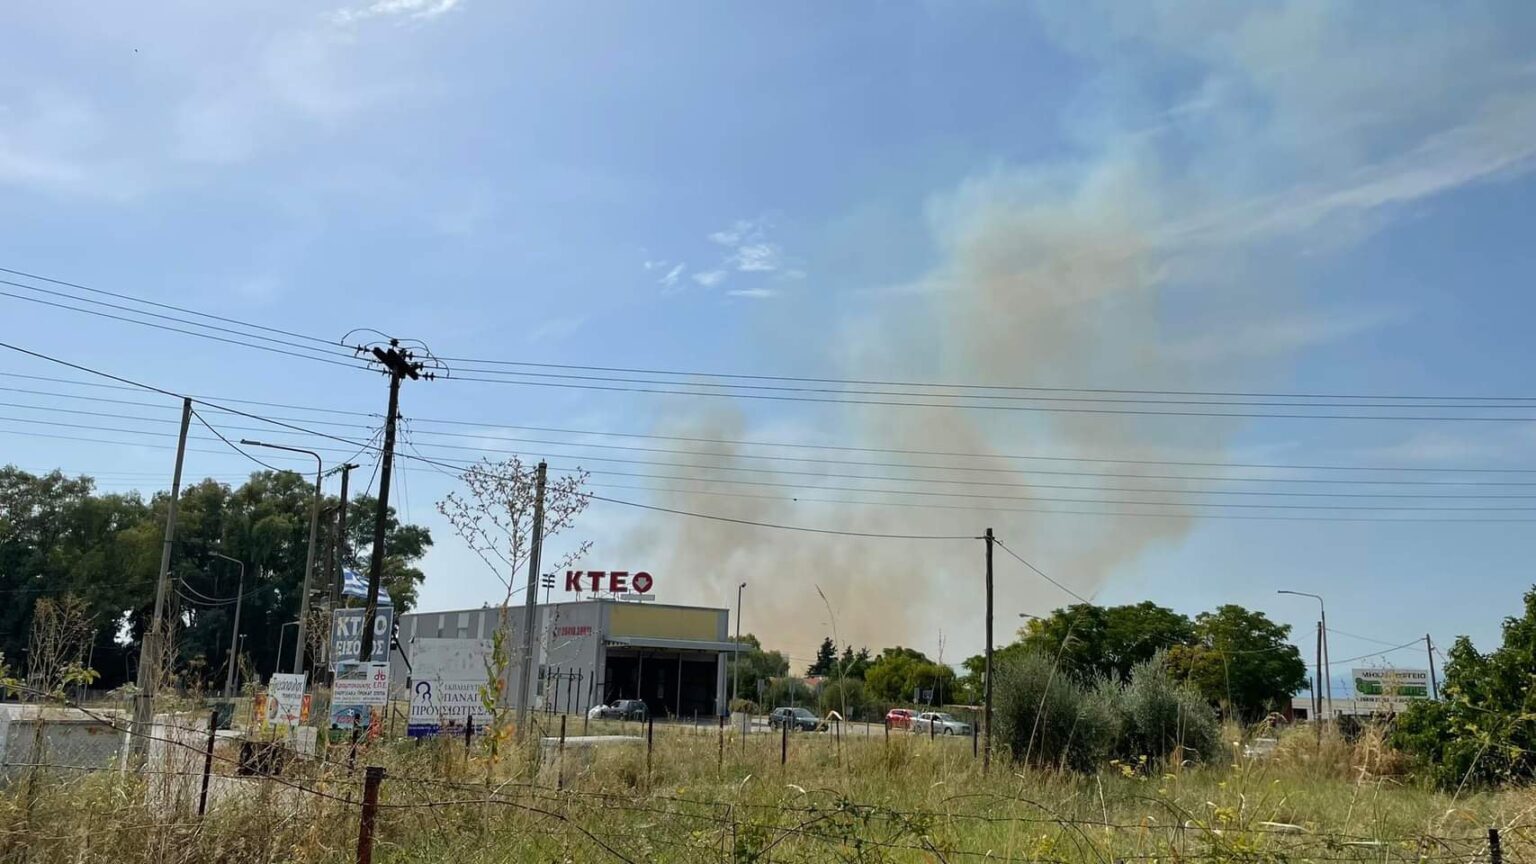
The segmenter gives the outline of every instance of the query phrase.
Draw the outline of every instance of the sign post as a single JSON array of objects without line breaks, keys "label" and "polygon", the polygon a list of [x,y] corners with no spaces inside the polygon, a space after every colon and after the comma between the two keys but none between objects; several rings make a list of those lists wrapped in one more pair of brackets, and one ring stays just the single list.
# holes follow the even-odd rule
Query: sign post
[{"label": "sign post", "polygon": [[[331,660],[333,669],[339,669],[344,665],[357,663],[361,654],[364,609],[338,609],[333,612],[331,632]],[[377,610],[374,622],[371,657],[383,660],[388,658],[394,623],[394,611],[392,607],[380,606]]]}]

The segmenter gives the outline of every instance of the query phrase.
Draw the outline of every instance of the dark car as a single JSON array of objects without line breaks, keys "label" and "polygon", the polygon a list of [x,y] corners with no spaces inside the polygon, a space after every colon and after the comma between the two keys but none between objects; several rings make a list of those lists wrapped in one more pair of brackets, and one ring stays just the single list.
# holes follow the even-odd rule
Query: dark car
[{"label": "dark car", "polygon": [[821,727],[821,721],[811,712],[804,708],[779,707],[775,709],[769,716],[769,725],[771,729],[777,729],[783,727],[798,731],[815,731]]},{"label": "dark car", "polygon": [[644,701],[631,699],[619,699],[608,705],[596,705],[589,710],[588,717],[592,719],[637,720],[646,720],[648,713],[648,707]]}]

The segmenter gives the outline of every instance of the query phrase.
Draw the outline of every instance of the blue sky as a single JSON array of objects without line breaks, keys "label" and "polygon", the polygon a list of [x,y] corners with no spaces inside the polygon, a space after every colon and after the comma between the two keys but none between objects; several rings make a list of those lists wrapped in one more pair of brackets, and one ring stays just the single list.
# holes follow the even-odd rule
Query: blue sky
[{"label": "blue sky", "polygon": [[[1113,388],[1373,394],[1528,395],[1532,182],[1536,143],[1536,15],[1522,3],[1352,5],[1327,3],[491,4],[468,0],[361,0],[356,4],[185,4],[118,10],[61,2],[20,10],[0,37],[0,265],[331,339],[361,325],[423,339],[444,356],[717,372]],[[1273,595],[1279,586],[1326,593],[1337,628],[1394,642],[1467,633],[1486,647],[1532,581],[1525,525],[1178,519],[831,505],[629,489],[604,494],[737,518],[888,533],[973,533],[987,524],[1048,573],[1108,603],[1150,598],[1189,612],[1237,601],[1309,629],[1310,604]],[[669,397],[451,381],[407,386],[406,416],[480,422],[489,437],[517,425],[871,447],[1235,462],[1531,469],[1535,428],[1525,423],[1172,418],[879,408]],[[595,542],[589,567],[652,569],[667,600],[726,603],[740,578],[752,583],[746,626],[807,657],[828,629],[858,644],[912,644],[955,660],[980,648],[979,545],[822,539],[595,505],[576,533]],[[383,382],[367,375],[0,297],[7,341],[183,392],[379,412]],[[0,421],[4,457],[26,467],[102,473],[105,488],[162,488],[168,441],[112,446],[15,435],[41,427]],[[481,604],[503,591],[431,509],[453,482],[422,470],[405,473],[403,508],[437,532],[423,603],[435,608]],[[999,615],[1048,609],[1066,598],[1026,572],[1000,564]],[[62,408],[80,387],[36,382],[10,402]],[[235,454],[197,453],[189,471],[235,478],[250,467]],[[9,373],[58,375],[44,363],[6,355]],[[1339,635],[1336,660],[1382,647]],[[44,411],[7,408],[6,417],[59,418]]]}]

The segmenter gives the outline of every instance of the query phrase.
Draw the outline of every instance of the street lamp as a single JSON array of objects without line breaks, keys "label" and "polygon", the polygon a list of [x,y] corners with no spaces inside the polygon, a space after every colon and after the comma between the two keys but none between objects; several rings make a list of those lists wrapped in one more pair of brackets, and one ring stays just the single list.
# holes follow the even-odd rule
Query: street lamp
[{"label": "street lamp", "polygon": [[[301,621],[286,622],[280,626],[280,631],[278,651],[277,662],[275,666],[275,671],[280,672],[282,668],[283,634],[288,627],[301,625]],[[296,645],[296,650],[300,647]]]},{"label": "street lamp", "polygon": [[[243,655],[243,648],[246,637],[246,633],[240,633],[239,636],[238,650],[236,654],[237,658]],[[237,678],[237,685],[240,683]]]},{"label": "street lamp", "polygon": [[302,672],[304,666],[311,584],[314,566],[321,496],[322,464],[319,454],[309,450],[284,445],[268,443],[242,438],[240,444],[307,454],[314,457],[317,463],[314,493],[311,510],[309,541],[298,623],[296,652],[291,671]]},{"label": "street lamp", "polygon": [[237,564],[239,568],[239,580],[231,636],[231,646],[224,694],[226,698],[232,697],[234,689],[235,668],[238,655],[237,648],[237,642],[239,634],[239,626],[243,600],[243,587],[245,568],[244,561],[213,551],[211,556]]},{"label": "street lamp", "polygon": [[[727,715],[731,711],[730,703],[732,699],[739,698],[739,662],[741,643],[741,623],[742,595],[747,583],[743,580],[738,587],[738,594],[736,624],[736,636],[733,654],[733,666],[731,696],[727,701]],[[746,722],[744,713],[744,732]]]},{"label": "street lamp", "polygon": [[1319,594],[1282,589],[1276,593],[1287,595],[1309,597],[1317,600],[1320,608],[1320,621],[1319,625],[1321,644],[1321,675],[1322,681],[1318,690],[1318,696],[1319,700],[1326,698],[1328,717],[1333,718],[1334,710],[1331,691],[1331,666],[1327,635],[1326,612],[1323,598]]}]

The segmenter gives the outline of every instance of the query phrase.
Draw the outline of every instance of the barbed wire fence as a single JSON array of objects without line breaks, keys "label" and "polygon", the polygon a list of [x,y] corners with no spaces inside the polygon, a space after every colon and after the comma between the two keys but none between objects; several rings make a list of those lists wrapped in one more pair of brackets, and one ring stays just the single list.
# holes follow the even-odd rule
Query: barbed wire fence
[{"label": "barbed wire fence", "polygon": [[[1218,812],[1187,812],[1167,800],[1148,797],[1146,813],[1133,822],[1059,814],[1043,803],[990,791],[953,793],[929,810],[858,801],[836,788],[801,788],[777,778],[763,780],[795,791],[775,801],[722,800],[655,783],[648,754],[642,771],[638,755],[612,778],[622,789],[582,789],[571,781],[586,770],[563,746],[541,743],[523,768],[515,752],[501,769],[477,763],[474,748],[448,737],[424,744],[342,742],[297,757],[290,743],[221,737],[210,711],[161,716],[150,730],[134,730],[128,708],[41,705],[14,710],[0,744],[0,861],[26,849],[27,860],[195,861],[279,861],[302,845],[307,860],[372,862],[375,849],[388,858],[495,862],[523,860],[764,864],[771,862],[1030,861],[1063,862],[1239,861],[1520,862],[1531,851],[1533,825],[1521,820],[1490,830],[1379,835],[1315,830]],[[677,727],[674,753],[724,766],[724,731],[687,724]],[[148,738],[147,757],[137,766],[123,763],[132,737]],[[565,721],[563,716],[540,720],[546,734]],[[707,732],[721,735],[719,750],[700,741]],[[761,736],[776,752],[780,736]]]}]

